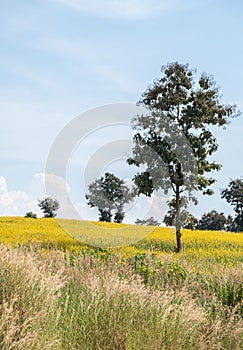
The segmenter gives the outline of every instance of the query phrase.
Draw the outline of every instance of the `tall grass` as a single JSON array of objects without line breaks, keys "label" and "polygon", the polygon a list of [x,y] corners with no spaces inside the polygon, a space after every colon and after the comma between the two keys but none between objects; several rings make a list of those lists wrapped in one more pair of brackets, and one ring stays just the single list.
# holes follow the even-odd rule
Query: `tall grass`
[{"label": "tall grass", "polygon": [[97,350],[155,350],[226,349],[239,350],[243,348],[243,324],[241,312],[242,292],[240,285],[242,274],[240,268],[230,268],[226,271],[213,269],[209,274],[206,269],[201,272],[191,270],[190,266],[169,256],[138,255],[124,260],[119,254],[105,254],[90,252],[77,253],[61,252],[54,249],[46,253],[33,246],[14,248],[2,246],[0,250],[0,348],[4,350],[14,349]]},{"label": "tall grass", "polygon": [[56,316],[53,311],[56,306],[59,297],[58,294],[63,284],[63,276],[61,276],[61,271],[57,271],[54,275],[48,265],[44,260],[39,260],[37,255],[32,252],[28,252],[24,249],[14,250],[1,246],[0,261],[0,347],[2,350],[23,349],[59,349],[58,345],[60,342],[52,328],[52,323]]}]

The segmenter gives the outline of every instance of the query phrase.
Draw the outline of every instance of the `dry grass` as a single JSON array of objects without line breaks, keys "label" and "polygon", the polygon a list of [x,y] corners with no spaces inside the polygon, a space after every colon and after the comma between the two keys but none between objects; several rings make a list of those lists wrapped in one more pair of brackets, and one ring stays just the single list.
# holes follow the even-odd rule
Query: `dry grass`
[{"label": "dry grass", "polygon": [[53,307],[55,306],[58,299],[58,294],[63,286],[65,278],[60,270],[54,273],[50,270],[49,265],[43,260],[39,260],[37,255],[32,252],[25,249],[13,250],[1,245],[0,264],[0,346],[1,350],[20,349],[42,349],[47,348],[58,349],[59,340],[53,331],[49,332],[49,325],[54,319]]},{"label": "dry grass", "polygon": [[111,256],[107,259],[92,256],[88,253],[75,255],[53,250],[45,254],[40,250],[28,248],[10,248],[3,245],[0,250],[0,348],[4,350],[15,349],[53,349],[63,350],[85,349],[123,350],[196,349],[229,349],[240,350],[243,346],[243,325],[238,301],[231,308],[223,303],[217,294],[229,280],[232,285],[241,277],[240,271],[227,270],[224,280],[211,275],[203,279],[190,274],[181,280],[177,279],[180,270],[168,260],[159,266],[151,257],[142,264],[156,264],[158,277],[166,279],[168,283],[158,286],[152,277],[145,282],[145,270],[139,269],[139,265],[135,268],[132,260],[121,263],[118,256]]},{"label": "dry grass", "polygon": [[[41,350],[45,349],[60,350],[198,350],[241,350],[243,346],[243,277],[242,262],[243,235],[220,232],[193,232],[185,230],[183,234],[184,250],[182,254],[174,254],[174,232],[166,228],[157,229],[145,239],[131,246],[109,249],[99,249],[85,245],[67,235],[55,220],[49,219],[0,218],[0,242],[4,243],[0,248],[0,350]],[[88,236],[92,235],[92,229],[99,226],[99,231],[107,236],[109,224],[104,225],[84,222],[72,222],[72,227],[78,224],[81,234]],[[124,225],[120,225],[126,235],[140,229]],[[112,223],[111,227],[115,235],[116,226]]]}]

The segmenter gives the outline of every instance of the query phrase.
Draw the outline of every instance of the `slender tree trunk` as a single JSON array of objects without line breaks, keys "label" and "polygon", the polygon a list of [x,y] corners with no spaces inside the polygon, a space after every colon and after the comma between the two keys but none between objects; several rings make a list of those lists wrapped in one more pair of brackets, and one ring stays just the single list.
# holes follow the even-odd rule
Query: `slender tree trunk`
[{"label": "slender tree trunk", "polygon": [[243,232],[243,210],[241,207],[240,212],[240,224],[239,227],[240,225],[239,230],[241,232]]},{"label": "slender tree trunk", "polygon": [[177,252],[178,253],[182,251],[181,232],[181,228],[180,211],[180,194],[179,187],[177,184],[176,189],[176,232]]}]

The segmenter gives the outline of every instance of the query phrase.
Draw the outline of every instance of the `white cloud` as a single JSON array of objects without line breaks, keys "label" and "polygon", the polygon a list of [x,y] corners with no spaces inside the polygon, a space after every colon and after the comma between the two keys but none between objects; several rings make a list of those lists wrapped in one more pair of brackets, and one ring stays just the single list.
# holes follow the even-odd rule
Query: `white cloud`
[{"label": "white cloud", "polygon": [[37,200],[27,193],[19,191],[9,191],[7,186],[6,179],[2,176],[0,176],[0,216],[23,216],[27,212],[31,211],[40,215],[40,211],[37,204],[38,204]]},{"label": "white cloud", "polygon": [[196,6],[192,0],[185,0],[182,2],[178,0],[110,0],[88,0],[90,1],[82,0],[54,0],[81,12],[93,15],[100,17],[111,19],[136,20],[143,20],[149,18],[155,17],[162,13],[163,14],[173,11],[177,11],[183,8],[188,8],[188,6]]},{"label": "white cloud", "polygon": [[56,199],[60,201],[64,199],[63,198],[67,196],[70,191],[70,187],[63,178],[60,177],[53,174],[38,173],[33,176],[30,187],[30,190],[31,194],[35,197],[41,197],[46,194],[46,190],[50,192],[50,196],[51,195]]},{"label": "white cloud", "polygon": [[0,216],[24,216],[27,212],[31,211],[35,213],[40,217],[44,215],[43,214],[38,206],[38,200],[43,198],[48,195],[46,192],[46,184],[47,182],[49,191],[51,191],[51,197],[57,199],[60,204],[60,209],[58,212],[58,216],[63,217],[69,217],[70,207],[68,199],[68,195],[70,188],[63,178],[50,174],[46,174],[46,183],[45,181],[45,173],[39,173],[34,175],[31,182],[30,189],[29,193],[21,191],[9,191],[5,177],[0,176]]},{"label": "white cloud", "polygon": [[38,173],[33,176],[32,181],[30,187],[30,191],[33,197],[37,197],[42,198],[46,196],[50,197],[57,200],[59,202],[60,208],[58,211],[58,217],[72,218],[76,218],[78,215],[75,210],[69,198],[69,194],[71,189],[65,179],[56,175],[52,174]]},{"label": "white cloud", "polygon": [[86,204],[88,203],[79,202],[74,205],[75,208],[81,219],[86,220],[97,221],[98,219],[98,212],[96,208],[91,208]]}]

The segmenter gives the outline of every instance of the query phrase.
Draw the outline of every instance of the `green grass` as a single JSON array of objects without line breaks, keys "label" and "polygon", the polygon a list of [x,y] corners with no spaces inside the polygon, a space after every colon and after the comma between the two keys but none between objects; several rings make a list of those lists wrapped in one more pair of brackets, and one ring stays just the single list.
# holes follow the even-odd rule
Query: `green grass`
[{"label": "green grass", "polygon": [[54,249],[44,254],[41,250],[26,248],[11,248],[2,246],[0,252],[0,348],[4,350],[15,349],[53,349],[57,350],[91,349],[114,350],[125,349],[129,350],[184,349],[224,349],[241,350],[243,345],[242,298],[242,270],[233,268],[223,272],[212,268],[211,274],[193,272],[178,262],[149,255],[140,255],[121,261],[119,255],[83,252],[65,253]]},{"label": "green grass", "polygon": [[[5,243],[0,246],[0,350],[41,350],[45,349],[60,350],[200,350],[241,350],[243,346],[243,305],[242,234],[229,234],[222,232],[183,231],[184,250],[180,255],[174,252],[174,234],[168,228],[157,229],[149,236],[131,246],[112,248],[98,248],[85,245],[68,236],[54,220],[14,218],[0,218],[0,240]],[[96,226],[102,229],[102,224],[84,222],[76,223],[81,231],[90,235]],[[139,232],[139,227],[135,228],[123,225],[127,231]],[[111,228],[115,231],[115,223]]]}]

